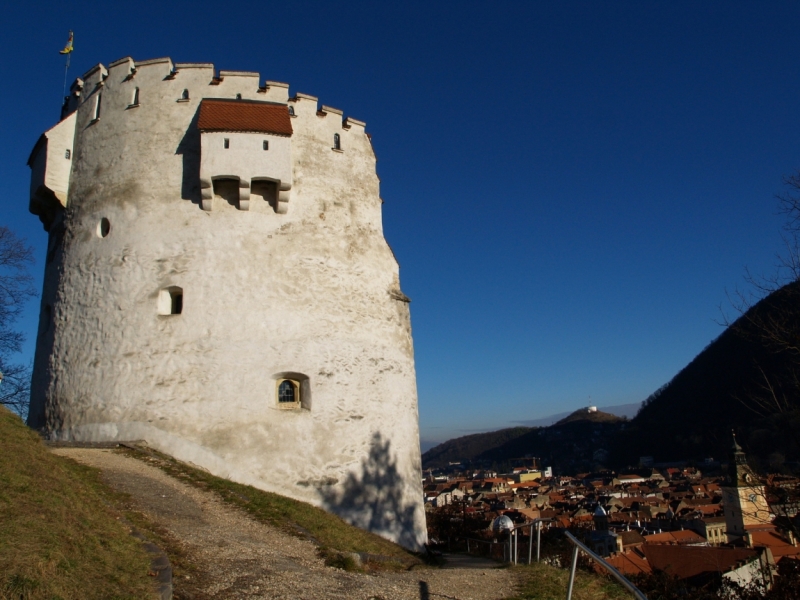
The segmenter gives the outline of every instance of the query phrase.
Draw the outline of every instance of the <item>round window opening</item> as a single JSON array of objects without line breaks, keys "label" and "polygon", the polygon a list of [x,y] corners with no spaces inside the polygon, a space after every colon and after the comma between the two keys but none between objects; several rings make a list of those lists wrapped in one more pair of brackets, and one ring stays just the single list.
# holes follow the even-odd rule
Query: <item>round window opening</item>
[{"label": "round window opening", "polygon": [[110,223],[107,218],[103,217],[99,222],[97,226],[97,234],[99,238],[104,238],[108,236],[110,232]]}]

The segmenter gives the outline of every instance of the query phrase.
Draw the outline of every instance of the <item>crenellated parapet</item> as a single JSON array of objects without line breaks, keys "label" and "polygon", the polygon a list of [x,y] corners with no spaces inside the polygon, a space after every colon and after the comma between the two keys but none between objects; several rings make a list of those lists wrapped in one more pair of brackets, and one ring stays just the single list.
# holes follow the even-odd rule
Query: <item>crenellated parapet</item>
[{"label": "crenellated parapet", "polygon": [[[81,78],[77,78],[70,88],[70,95],[65,98],[64,113],[68,114],[79,108],[93,95],[104,88],[108,88],[110,83],[127,83],[127,86],[113,85],[115,94],[139,88],[140,98],[170,98],[175,101],[209,98],[253,100],[299,106],[299,101],[303,101],[303,112],[307,109],[314,114],[333,113],[342,117],[343,111],[324,106],[317,110],[317,97],[299,93],[290,98],[289,83],[267,80],[262,83],[258,72],[216,70],[213,63],[173,63],[169,57],[138,61],[130,57],[124,57],[107,65],[98,64],[87,71]],[[344,118],[341,125],[346,128]]]},{"label": "crenellated parapet", "polygon": [[[62,110],[64,124],[55,128],[72,130],[77,161],[66,172],[65,191],[72,173],[80,175],[88,168],[120,169],[145,190],[162,186],[166,179],[178,181],[172,174],[180,170],[180,197],[193,200],[205,211],[211,211],[217,198],[246,212],[254,201],[263,202],[280,215],[288,214],[298,164],[313,163],[320,176],[340,181],[341,190],[332,195],[342,197],[347,177],[334,176],[360,166],[365,160],[374,164],[374,155],[362,121],[345,116],[342,110],[319,104],[317,97],[299,93],[290,96],[289,84],[260,78],[259,72],[216,70],[212,63],[174,63],[169,57],[141,61],[126,56],[105,66],[98,63],[73,83]],[[53,208],[32,190],[31,211],[37,214],[51,213]],[[85,178],[79,176],[75,191],[80,198],[86,196]],[[227,121],[216,118],[225,113]]]}]

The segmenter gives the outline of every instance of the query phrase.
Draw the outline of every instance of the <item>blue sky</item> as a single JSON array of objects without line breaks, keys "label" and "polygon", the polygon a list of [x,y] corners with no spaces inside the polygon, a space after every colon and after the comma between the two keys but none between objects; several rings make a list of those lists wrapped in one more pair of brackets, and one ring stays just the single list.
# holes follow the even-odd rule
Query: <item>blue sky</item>
[{"label": "blue sky", "polygon": [[[726,293],[743,285],[743,271],[772,272],[781,243],[775,199],[784,177],[800,168],[800,99],[799,4],[791,2],[303,2],[241,2],[95,3],[76,1],[7,4],[2,10],[0,166],[4,194],[0,222],[26,237],[37,251],[36,277],[40,286],[46,239],[37,219],[28,213],[28,155],[39,134],[57,121],[64,74],[60,50],[70,28],[76,32],[71,79],[95,65],[129,55],[140,60],[168,55],[177,62],[213,62],[218,69],[257,71],[366,121],[377,151],[386,237],[400,261],[402,289],[411,299],[423,445],[458,435],[506,426],[591,404],[602,406],[641,401],[670,378],[720,333],[720,306],[728,306]],[[31,302],[22,326],[29,334],[24,358],[32,357],[38,302]]]}]

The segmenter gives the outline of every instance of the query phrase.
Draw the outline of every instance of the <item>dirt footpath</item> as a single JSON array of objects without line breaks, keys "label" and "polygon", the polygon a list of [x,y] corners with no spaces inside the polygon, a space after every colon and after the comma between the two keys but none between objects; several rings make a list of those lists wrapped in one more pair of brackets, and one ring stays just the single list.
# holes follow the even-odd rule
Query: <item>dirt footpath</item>
[{"label": "dirt footpath", "polygon": [[267,598],[271,599],[436,600],[443,598],[455,600],[494,600],[514,595],[516,587],[514,573],[505,569],[421,569],[408,572],[371,575],[347,572],[325,566],[311,542],[293,537],[254,520],[242,511],[224,503],[213,494],[190,486],[141,461],[110,450],[74,448],[55,448],[54,452],[102,470],[105,479],[113,488],[131,495],[136,509],[169,532],[181,547],[185,562],[196,568],[192,576],[177,576],[174,581],[174,596],[177,600],[234,599]]}]

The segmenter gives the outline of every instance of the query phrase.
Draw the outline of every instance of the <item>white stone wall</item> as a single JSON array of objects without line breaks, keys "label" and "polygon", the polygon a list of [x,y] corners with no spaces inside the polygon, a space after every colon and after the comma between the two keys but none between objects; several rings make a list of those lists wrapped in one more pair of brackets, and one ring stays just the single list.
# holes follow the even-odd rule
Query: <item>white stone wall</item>
[{"label": "white stone wall", "polygon": [[[69,208],[46,222],[50,235],[29,422],[61,440],[144,440],[157,449],[231,479],[323,506],[352,522],[416,549],[426,540],[422,499],[416,387],[409,310],[399,289],[398,266],[384,238],[374,152],[361,121],[345,121],[333,108],[318,114],[316,99],[305,95],[289,101],[295,108],[291,146],[291,197],[284,215],[265,202],[251,201],[247,212],[217,198],[211,212],[200,209],[201,137],[194,124],[202,97],[288,101],[286,84],[272,84],[259,92],[257,75],[222,72],[223,81],[215,85],[212,65],[174,65],[167,59],[138,63],[126,59],[89,71],[71,102],[77,106]],[[287,372],[306,377],[304,408],[283,411],[277,404],[276,380]],[[181,315],[158,315],[158,295],[167,287],[183,288],[183,310]],[[103,94],[99,119],[93,120],[97,94]],[[332,150],[334,132],[341,136],[342,152]],[[134,86],[139,88],[139,106],[130,107]],[[110,225],[106,238],[99,235],[102,218]],[[190,100],[180,101],[184,88]]]}]

